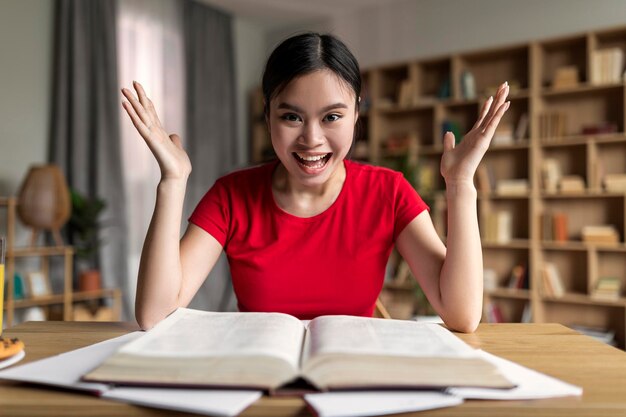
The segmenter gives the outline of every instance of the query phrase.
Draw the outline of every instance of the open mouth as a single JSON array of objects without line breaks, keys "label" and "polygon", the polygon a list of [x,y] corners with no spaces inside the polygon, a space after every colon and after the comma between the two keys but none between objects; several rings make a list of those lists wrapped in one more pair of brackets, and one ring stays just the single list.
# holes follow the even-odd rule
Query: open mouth
[{"label": "open mouth", "polygon": [[313,155],[308,155],[294,152],[293,155],[299,164],[304,167],[310,169],[319,169],[324,167],[332,156],[332,153]]}]

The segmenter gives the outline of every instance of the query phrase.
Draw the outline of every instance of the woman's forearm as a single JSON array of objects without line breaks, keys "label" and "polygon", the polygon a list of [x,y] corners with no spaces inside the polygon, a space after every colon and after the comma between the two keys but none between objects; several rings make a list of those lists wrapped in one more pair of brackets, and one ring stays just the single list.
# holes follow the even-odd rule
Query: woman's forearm
[{"label": "woman's forearm", "polygon": [[146,236],[141,256],[138,278],[135,308],[135,316],[141,328],[149,328],[169,314],[177,307],[182,281],[182,270],[180,256],[180,229],[186,184],[186,180],[163,180],[158,184],[155,208]]},{"label": "woman's forearm", "polygon": [[483,274],[482,252],[477,213],[477,193],[473,183],[469,182],[447,184],[447,202],[448,218],[447,251],[440,278],[441,303],[446,316],[441,318],[450,326],[460,331],[470,332],[474,331],[480,320],[482,312]]}]

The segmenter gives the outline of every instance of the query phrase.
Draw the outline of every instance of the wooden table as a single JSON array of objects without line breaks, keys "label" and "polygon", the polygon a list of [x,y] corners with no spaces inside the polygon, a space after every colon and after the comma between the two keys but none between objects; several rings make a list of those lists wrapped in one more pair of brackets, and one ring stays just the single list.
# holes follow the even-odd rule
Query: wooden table
[{"label": "wooden table", "polygon": [[[481,324],[477,332],[458,336],[471,345],[582,387],[584,396],[530,401],[468,401],[457,407],[415,413],[416,416],[565,416],[626,416],[626,353],[579,334],[559,324]],[[29,386],[0,380],[0,416],[183,416],[189,414],[145,408],[96,398],[89,395],[51,388]],[[30,322],[5,330],[3,336],[18,337],[27,345],[27,355],[22,364],[115,337],[137,329],[136,325],[127,323],[77,322]],[[247,409],[241,416],[312,416],[301,398],[264,397]]]}]

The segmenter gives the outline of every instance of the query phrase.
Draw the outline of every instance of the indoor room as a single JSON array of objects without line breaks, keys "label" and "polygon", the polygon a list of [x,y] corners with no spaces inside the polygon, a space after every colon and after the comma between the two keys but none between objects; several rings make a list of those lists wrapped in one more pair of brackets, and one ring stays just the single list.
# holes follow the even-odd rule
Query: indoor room
[{"label": "indoor room", "polygon": [[455,415],[500,415],[531,407],[534,415],[621,415],[626,409],[626,389],[619,382],[626,370],[626,4],[623,0],[315,0],[0,0],[0,411],[15,415],[89,415],[105,405],[112,415],[171,412],[205,415],[284,415],[362,416],[407,413],[427,416],[444,407]]}]

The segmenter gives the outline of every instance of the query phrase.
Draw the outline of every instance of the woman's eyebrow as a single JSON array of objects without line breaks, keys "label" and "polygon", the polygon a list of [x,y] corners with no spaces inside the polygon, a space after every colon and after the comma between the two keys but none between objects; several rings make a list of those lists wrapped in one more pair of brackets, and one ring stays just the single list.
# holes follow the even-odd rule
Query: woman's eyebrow
[{"label": "woman's eyebrow", "polygon": [[[278,105],[278,109],[287,109],[295,111],[295,112],[304,113],[304,110],[294,105],[287,103],[283,102]],[[347,109],[349,107],[345,104],[340,102],[323,107],[320,111],[320,113],[323,113],[330,110],[338,108],[343,108]]]}]

